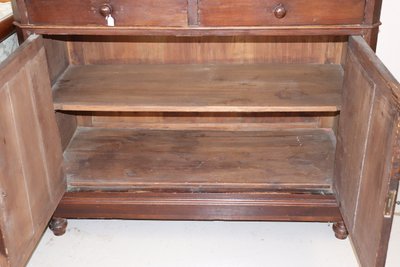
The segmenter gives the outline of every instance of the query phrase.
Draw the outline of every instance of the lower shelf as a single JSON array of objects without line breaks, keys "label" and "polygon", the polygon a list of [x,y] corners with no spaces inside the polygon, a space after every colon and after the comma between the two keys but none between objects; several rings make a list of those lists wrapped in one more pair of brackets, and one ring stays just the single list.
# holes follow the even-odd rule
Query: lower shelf
[{"label": "lower shelf", "polygon": [[248,131],[158,130],[113,129],[79,127],[64,154],[69,191],[109,191],[199,193],[217,193],[276,192],[313,193],[325,195],[332,194],[332,185],[335,138],[333,132],[327,129],[299,129]]}]

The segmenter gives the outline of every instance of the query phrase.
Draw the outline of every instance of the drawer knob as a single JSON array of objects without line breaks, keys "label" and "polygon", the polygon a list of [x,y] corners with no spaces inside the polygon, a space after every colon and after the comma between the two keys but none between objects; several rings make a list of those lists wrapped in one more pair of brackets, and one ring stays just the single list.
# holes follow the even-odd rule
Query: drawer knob
[{"label": "drawer knob", "polygon": [[115,26],[115,21],[113,17],[112,16],[113,9],[111,5],[106,3],[99,7],[99,13],[105,18],[107,25],[108,26],[112,27]]},{"label": "drawer knob", "polygon": [[113,11],[112,6],[109,4],[104,4],[100,6],[99,11],[102,16],[107,17],[111,15]]},{"label": "drawer knob", "polygon": [[283,4],[279,3],[274,9],[273,12],[276,18],[280,19],[284,18],[287,12],[286,9]]}]

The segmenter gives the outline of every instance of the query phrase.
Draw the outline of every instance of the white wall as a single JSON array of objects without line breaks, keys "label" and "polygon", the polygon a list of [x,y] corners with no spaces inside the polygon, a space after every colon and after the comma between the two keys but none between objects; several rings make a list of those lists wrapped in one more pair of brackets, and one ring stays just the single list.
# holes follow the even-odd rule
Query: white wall
[{"label": "white wall", "polygon": [[396,78],[400,81],[400,0],[383,0],[381,19],[382,24],[378,38],[377,54],[384,63]]}]

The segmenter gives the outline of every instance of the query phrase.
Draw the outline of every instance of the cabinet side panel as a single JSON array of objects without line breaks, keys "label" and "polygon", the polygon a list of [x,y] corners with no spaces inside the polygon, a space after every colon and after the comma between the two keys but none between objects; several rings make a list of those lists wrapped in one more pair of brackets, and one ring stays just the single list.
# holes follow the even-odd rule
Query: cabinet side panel
[{"label": "cabinet side panel", "polygon": [[159,37],[99,36],[85,37],[75,36],[69,44],[70,48],[70,59],[73,64],[136,64],[140,63],[159,64],[190,64],[213,63],[324,63],[340,64],[342,53],[346,43],[346,37],[326,36],[292,37],[250,36],[216,37]]}]

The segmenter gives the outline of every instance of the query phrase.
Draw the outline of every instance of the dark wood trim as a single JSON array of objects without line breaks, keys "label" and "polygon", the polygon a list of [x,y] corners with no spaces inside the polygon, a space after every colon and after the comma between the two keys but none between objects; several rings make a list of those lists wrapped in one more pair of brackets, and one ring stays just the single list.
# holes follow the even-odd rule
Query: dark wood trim
[{"label": "dark wood trim", "polygon": [[382,4],[382,0],[371,0],[366,2],[365,10],[364,23],[369,24],[374,24],[379,22],[380,21],[380,17]]},{"label": "dark wood trim", "polygon": [[52,230],[55,236],[60,236],[64,234],[65,234],[68,224],[67,220],[63,218],[55,217],[53,217],[50,221],[49,226],[50,230]]},{"label": "dark wood trim", "polygon": [[372,29],[366,30],[363,36],[363,37],[368,44],[374,52],[375,51],[376,51],[377,46],[377,42],[379,30],[379,28],[376,28]]},{"label": "dark wood trim", "polygon": [[[382,0],[369,0],[371,1],[367,1],[365,8],[364,23],[367,24],[376,24],[380,25],[380,19],[382,3]],[[367,30],[365,34],[364,33],[364,38],[373,50],[376,51],[378,34],[379,30],[379,26],[375,28]]]},{"label": "dark wood trim", "polygon": [[0,42],[2,41],[9,36],[14,32],[15,32],[15,26],[13,25],[14,19],[12,15],[11,15],[0,21]]},{"label": "dark wood trim", "polygon": [[114,27],[92,26],[73,26],[37,25],[21,24],[16,21],[15,25],[23,29],[39,34],[68,35],[133,35],[148,36],[152,35],[167,36],[171,35],[176,36],[225,36],[248,35],[265,35],[284,36],[289,35],[293,36],[310,35],[364,35],[366,31],[375,28],[380,24],[366,25],[319,25],[297,26],[280,26],[258,27],[170,27]]},{"label": "dark wood trim", "polygon": [[179,220],[248,220],[261,221],[265,220],[272,221],[321,221],[334,222],[342,220],[336,200],[334,195],[274,193],[245,193],[241,194],[207,193],[146,193],[124,192],[70,192],[65,194],[53,216],[65,218],[103,218],[126,219],[156,219]]},{"label": "dark wood trim", "polygon": [[28,23],[28,14],[25,2],[25,0],[11,0],[13,11],[15,21],[17,21],[21,23],[26,24]]},{"label": "dark wood trim", "polygon": [[343,240],[347,238],[348,234],[349,234],[345,225],[343,221],[340,221],[333,224],[333,230],[335,234],[335,237],[341,240]]}]

